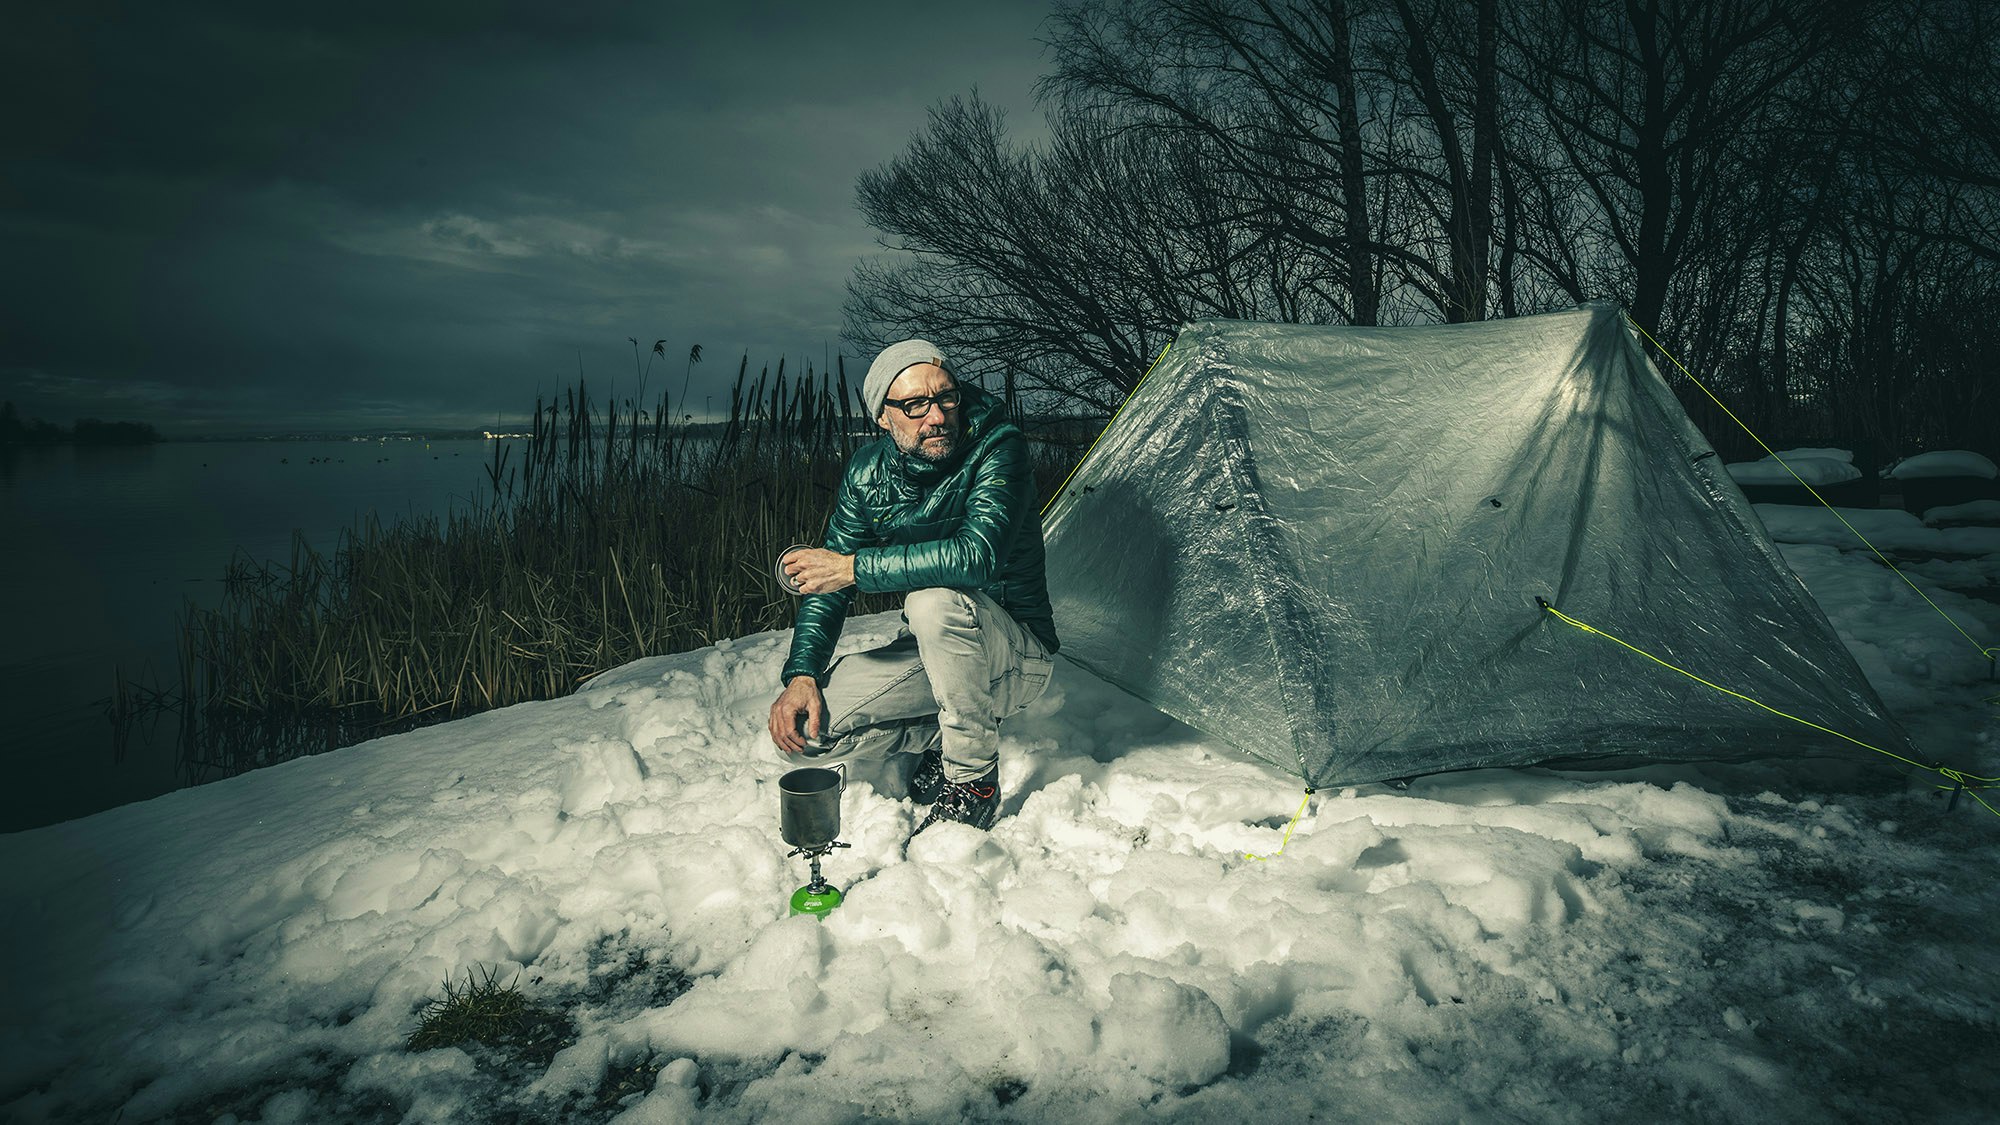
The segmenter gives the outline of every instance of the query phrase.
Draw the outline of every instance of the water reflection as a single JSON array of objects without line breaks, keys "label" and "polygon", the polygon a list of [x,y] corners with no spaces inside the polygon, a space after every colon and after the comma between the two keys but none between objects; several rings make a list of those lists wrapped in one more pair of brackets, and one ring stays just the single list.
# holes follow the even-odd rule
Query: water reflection
[{"label": "water reflection", "polygon": [[0,558],[0,607],[11,642],[0,649],[0,753],[13,783],[0,792],[0,832],[52,822],[161,792],[172,785],[171,734],[163,729],[124,764],[111,761],[111,729],[100,708],[114,686],[113,666],[166,683],[176,678],[176,617],[187,603],[217,605],[225,566],[239,546],[256,559],[289,559],[295,528],[316,550],[331,551],[340,534],[372,509],[388,522],[403,516],[439,516],[482,495],[487,442],[463,441],[165,443],[135,447],[7,447],[0,450],[0,525],[8,533]]}]

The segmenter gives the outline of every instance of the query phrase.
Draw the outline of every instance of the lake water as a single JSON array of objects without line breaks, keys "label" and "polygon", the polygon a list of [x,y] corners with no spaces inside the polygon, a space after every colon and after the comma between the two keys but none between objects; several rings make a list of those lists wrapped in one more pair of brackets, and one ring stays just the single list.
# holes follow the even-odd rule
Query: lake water
[{"label": "lake water", "polygon": [[8,774],[0,790],[0,832],[39,826],[164,793],[177,785],[169,730],[139,742],[122,762],[113,762],[110,725],[101,712],[120,666],[131,679],[150,667],[163,685],[176,682],[177,617],[188,600],[210,607],[219,603],[222,573],[237,547],[258,559],[289,560],[295,528],[324,553],[371,509],[387,522],[406,515],[441,515],[483,493],[492,447],[486,440],[169,443],[129,448],[81,447],[0,448],[0,716],[0,755]]}]

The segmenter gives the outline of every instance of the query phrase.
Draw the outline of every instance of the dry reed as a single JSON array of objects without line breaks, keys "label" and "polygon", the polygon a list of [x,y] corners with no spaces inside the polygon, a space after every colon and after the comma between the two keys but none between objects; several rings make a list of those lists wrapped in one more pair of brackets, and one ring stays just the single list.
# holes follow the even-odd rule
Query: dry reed
[{"label": "dry reed", "polygon": [[[728,425],[703,428],[669,421],[664,398],[651,412],[613,402],[599,409],[583,383],[536,407],[531,435],[522,446],[495,443],[485,499],[448,515],[383,524],[372,516],[344,533],[329,558],[296,537],[288,565],[233,559],[218,609],[187,608],[182,619],[179,691],[161,695],[120,694],[113,725],[129,730],[139,710],[174,714],[183,780],[193,783],[492,708],[563,695],[592,675],[635,659],[790,625],[795,605],[769,578],[769,560],[790,541],[819,541],[847,453],[874,435],[842,370],[788,379],[783,366],[750,380],[746,361],[738,373]],[[1038,443],[1038,480],[1045,496],[1066,473],[1078,446]],[[863,596],[855,612],[892,608],[892,598]]]}]

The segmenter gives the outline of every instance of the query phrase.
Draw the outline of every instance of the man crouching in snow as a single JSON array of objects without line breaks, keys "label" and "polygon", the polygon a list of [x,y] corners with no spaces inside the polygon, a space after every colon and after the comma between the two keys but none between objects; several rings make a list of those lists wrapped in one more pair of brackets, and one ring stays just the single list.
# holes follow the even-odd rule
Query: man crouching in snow
[{"label": "man crouching in snow", "polygon": [[[1030,705],[1046,689],[1058,643],[1046,587],[1043,538],[1026,439],[1003,419],[1002,404],[975,387],[957,385],[937,347],[922,339],[890,345],[873,361],[863,384],[863,399],[886,435],[858,449],[847,464],[822,549],[793,551],[784,569],[804,594],[783,676],[786,686],[770,710],[769,731],[780,751],[825,760],[922,753],[909,786],[912,799],[932,806],[916,832],[944,819],[989,829],[998,811],[998,722]],[[828,664],[856,591],[905,592],[904,627],[891,643]]]}]

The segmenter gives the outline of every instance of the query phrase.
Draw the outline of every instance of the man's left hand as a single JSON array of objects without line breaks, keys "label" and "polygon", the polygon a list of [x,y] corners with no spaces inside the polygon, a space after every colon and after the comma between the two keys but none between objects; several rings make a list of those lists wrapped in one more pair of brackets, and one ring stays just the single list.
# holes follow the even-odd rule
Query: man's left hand
[{"label": "man's left hand", "polygon": [[808,548],[792,552],[785,560],[784,569],[803,594],[812,594],[831,592],[855,585],[854,556],[817,548]]}]

